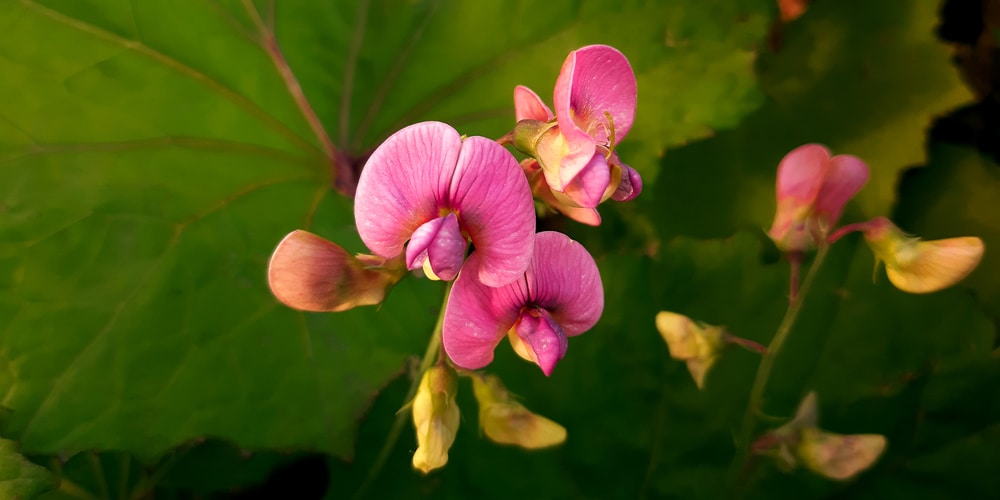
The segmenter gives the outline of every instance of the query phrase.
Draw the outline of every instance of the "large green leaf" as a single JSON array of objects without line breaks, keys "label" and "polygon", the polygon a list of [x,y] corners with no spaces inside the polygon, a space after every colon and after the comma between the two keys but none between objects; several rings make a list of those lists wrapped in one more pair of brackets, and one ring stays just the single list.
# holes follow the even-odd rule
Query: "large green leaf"
[{"label": "large green leaf", "polygon": [[573,3],[364,0],[353,2],[18,0],[0,2],[0,92],[7,97],[0,115],[0,351],[0,395],[13,412],[0,422],[4,434],[17,438],[30,453],[67,453],[90,448],[123,450],[149,458],[193,437],[210,436],[233,440],[245,447],[310,448],[350,457],[357,420],[382,385],[402,371],[406,356],[420,351],[432,324],[440,294],[426,281],[411,279],[397,287],[385,306],[334,315],[301,314],[282,307],[269,295],[264,278],[268,253],[286,232],[303,226],[361,252],[348,201],[330,190],[335,170],[348,189],[359,159],[395,128],[422,119],[447,119],[466,132],[498,136],[512,125],[511,92],[521,82],[548,96],[567,51],[587,43],[611,43],[626,52],[637,70],[643,106],[624,155],[652,181],[661,149],[733,124],[760,101],[750,63],[769,22],[771,2],[599,2]]},{"label": "large green leaf", "polygon": [[[792,149],[806,143],[823,143],[835,153],[857,155],[869,165],[873,176],[855,199],[853,210],[867,217],[889,214],[901,170],[925,162],[925,133],[934,118],[973,98],[950,63],[948,49],[935,38],[938,2],[844,0],[836,2],[818,2],[783,31],[777,50],[760,58],[758,66],[768,103],[747,118],[739,129],[720,133],[715,137],[667,153],[655,194],[662,233],[720,237],[743,227],[769,227],[774,215],[774,177],[779,160]],[[688,186],[705,186],[694,191]]]}]

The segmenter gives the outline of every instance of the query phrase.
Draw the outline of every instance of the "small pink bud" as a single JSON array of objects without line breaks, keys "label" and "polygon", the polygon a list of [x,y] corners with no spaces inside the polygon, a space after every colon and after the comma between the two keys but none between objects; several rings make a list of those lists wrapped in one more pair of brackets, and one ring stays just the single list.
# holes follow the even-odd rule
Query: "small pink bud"
[{"label": "small pink bud", "polygon": [[960,237],[937,240],[925,241],[907,235],[885,217],[879,217],[863,224],[863,233],[867,243],[876,256],[876,263],[884,262],[889,280],[900,290],[911,293],[928,293],[940,290],[956,284],[970,274],[980,262],[984,252],[984,245],[982,239],[975,237]]},{"label": "small pink bud", "polygon": [[270,260],[268,268],[268,281],[272,292],[279,301],[292,308],[307,311],[344,311],[358,306],[380,304],[386,293],[406,272],[401,263],[372,256],[354,256],[338,245],[307,231],[297,230],[289,234],[279,243]]}]

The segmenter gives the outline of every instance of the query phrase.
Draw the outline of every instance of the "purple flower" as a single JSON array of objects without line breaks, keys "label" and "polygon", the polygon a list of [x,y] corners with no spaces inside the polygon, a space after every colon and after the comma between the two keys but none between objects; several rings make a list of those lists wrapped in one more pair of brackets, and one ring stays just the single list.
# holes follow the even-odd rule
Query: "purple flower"
[{"label": "purple flower", "polygon": [[579,335],[591,328],[602,315],[604,300],[601,278],[594,260],[583,246],[558,232],[543,232],[536,235],[533,255],[527,269],[516,281],[497,288],[486,286],[477,279],[485,257],[478,250],[471,255],[454,285],[447,306],[443,325],[442,340],[446,353],[457,366],[467,369],[479,369],[491,363],[496,345],[507,335],[517,353],[524,358],[537,364],[546,375],[550,375],[558,361],[565,355],[569,336]]},{"label": "purple flower", "polygon": [[405,243],[405,260],[408,269],[424,268],[430,276],[448,280],[455,278],[464,261],[469,241],[474,245],[480,261],[476,277],[487,286],[502,286],[522,275],[531,257],[535,228],[534,207],[529,187],[518,163],[508,151],[494,141],[481,137],[463,137],[449,125],[437,122],[424,122],[409,126],[395,133],[374,151],[361,174],[355,200],[355,215],[358,231],[365,244],[375,253],[388,259],[403,254]]},{"label": "purple flower", "polygon": [[555,85],[553,113],[532,90],[522,86],[515,88],[514,98],[516,118],[520,121],[513,134],[514,145],[519,149],[535,158],[553,195],[566,207],[593,208],[609,198],[619,201],[629,201],[640,193],[642,185],[638,172],[622,162],[613,149],[627,135],[634,121],[636,106],[636,83],[634,74],[626,57],[616,49],[603,45],[590,45],[572,52],[565,62]]}]

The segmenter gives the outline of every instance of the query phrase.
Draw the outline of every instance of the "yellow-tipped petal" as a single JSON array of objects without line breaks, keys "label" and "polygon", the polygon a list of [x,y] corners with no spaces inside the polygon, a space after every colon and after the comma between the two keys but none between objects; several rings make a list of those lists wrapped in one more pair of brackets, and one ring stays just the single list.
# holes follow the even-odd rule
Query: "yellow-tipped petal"
[{"label": "yellow-tipped petal", "polygon": [[826,432],[813,427],[802,429],[801,440],[796,453],[806,467],[823,476],[837,480],[846,480],[871,467],[886,448],[887,441],[884,436],[876,434],[842,435]]},{"label": "yellow-tipped petal", "polygon": [[513,399],[497,377],[490,375],[484,376],[473,376],[474,392],[480,407],[479,416],[480,426],[487,437],[497,443],[513,445],[528,449],[538,449],[558,445],[565,441],[567,433],[563,426],[545,417],[535,414]]},{"label": "yellow-tipped petal", "polygon": [[912,240],[899,244],[893,260],[885,259],[888,279],[899,289],[911,293],[929,293],[952,286],[966,277],[977,267],[984,253],[984,245],[982,239],[975,237],[958,237],[946,239],[927,241]]},{"label": "yellow-tipped petal", "polygon": [[436,365],[427,370],[423,375],[416,395],[412,403],[412,412],[418,446],[412,458],[413,466],[425,474],[446,464],[448,460],[448,452],[454,441],[460,422],[460,413],[455,398],[457,387],[457,379],[453,369],[445,365]]}]

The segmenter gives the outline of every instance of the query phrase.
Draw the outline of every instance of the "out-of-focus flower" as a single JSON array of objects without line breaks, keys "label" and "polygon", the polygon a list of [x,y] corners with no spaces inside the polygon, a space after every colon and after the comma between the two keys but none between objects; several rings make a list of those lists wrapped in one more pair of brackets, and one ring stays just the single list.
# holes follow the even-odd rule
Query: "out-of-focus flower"
[{"label": "out-of-focus flower", "polygon": [[984,252],[984,245],[982,239],[975,237],[960,237],[927,241],[907,235],[885,217],[880,217],[858,225],[876,258],[876,265],[880,262],[884,262],[888,279],[900,290],[911,293],[927,293],[936,291],[952,286],[970,274],[978,265]]},{"label": "out-of-focus flower", "polygon": [[474,386],[474,393],[479,405],[479,419],[481,428],[488,438],[498,443],[515,445],[528,449],[544,448],[560,444],[565,441],[566,431],[564,427],[549,419],[531,412],[512,397],[496,376],[473,374],[472,378]]},{"label": "out-of-focus flower", "polygon": [[518,355],[537,364],[546,375],[550,375],[556,364],[566,353],[568,342],[567,337],[581,334],[592,327],[602,315],[604,301],[602,283],[595,261],[583,246],[558,232],[543,232],[536,235],[534,253],[526,271],[517,280],[502,287],[488,287],[478,280],[483,259],[478,250],[472,253],[455,283],[448,301],[443,324],[442,341],[447,354],[457,366],[467,369],[479,369],[493,361],[495,347],[506,334]]},{"label": "out-of-focus flower", "polygon": [[688,317],[674,312],[662,311],[656,315],[656,327],[667,344],[672,358],[686,362],[690,373],[699,389],[703,388],[706,375],[710,369],[729,345],[736,344],[757,352],[764,352],[764,347],[754,342],[737,337],[725,331],[723,327],[706,325],[696,322]]},{"label": "out-of-focus flower", "polygon": [[413,467],[425,473],[444,466],[448,460],[448,452],[454,441],[460,422],[460,413],[455,399],[457,390],[457,378],[453,369],[445,364],[438,364],[425,371],[412,404],[412,413],[418,446],[412,458]]},{"label": "out-of-focus flower", "polygon": [[[630,201],[641,192],[642,184],[640,174],[620,160],[615,150],[616,145],[627,135],[634,121],[636,105],[636,86],[635,77],[627,58],[616,49],[603,45],[591,45],[571,52],[565,62],[555,85],[553,113],[535,93],[526,87],[518,86],[514,92],[515,111],[518,122],[509,138],[518,149],[537,161],[525,167],[526,171],[540,169],[547,186],[533,182],[534,193],[568,216],[581,215],[567,209],[576,208],[592,209],[609,198],[619,201]],[[592,225],[595,216],[581,216],[576,219]]]},{"label": "out-of-focus flower", "polygon": [[808,144],[794,149],[783,158],[778,167],[776,188],[777,210],[769,235],[780,249],[787,252],[802,252],[822,243],[838,221],[845,205],[869,179],[869,169],[859,158],[847,155],[830,156],[830,152],[823,146],[816,144]]},{"label": "out-of-focus flower", "polygon": [[404,128],[391,136],[373,152],[360,176],[355,201],[355,216],[358,230],[363,242],[376,254],[389,259],[402,255],[406,241],[405,260],[408,269],[423,267],[429,277],[451,280],[459,274],[470,240],[481,258],[478,279],[488,286],[501,286],[522,275],[530,259],[535,229],[535,215],[530,189],[517,161],[507,150],[492,140],[480,137],[462,137],[450,126],[437,122],[423,122]]},{"label": "out-of-focus flower", "polygon": [[761,437],[754,445],[754,453],[773,456],[783,469],[790,470],[802,465],[816,473],[835,480],[844,480],[849,479],[874,465],[886,447],[887,441],[884,436],[876,434],[843,435],[827,432],[818,428],[818,418],[817,399],[815,393],[810,392],[800,405],[794,419],[785,425]]},{"label": "out-of-focus flower", "polygon": [[388,261],[382,258],[368,255],[353,256],[341,247],[315,234],[300,229],[287,234],[274,251],[268,266],[268,281],[272,292],[278,300],[292,308],[308,311],[343,311],[357,306],[380,304],[387,292],[406,272],[400,261]]}]

